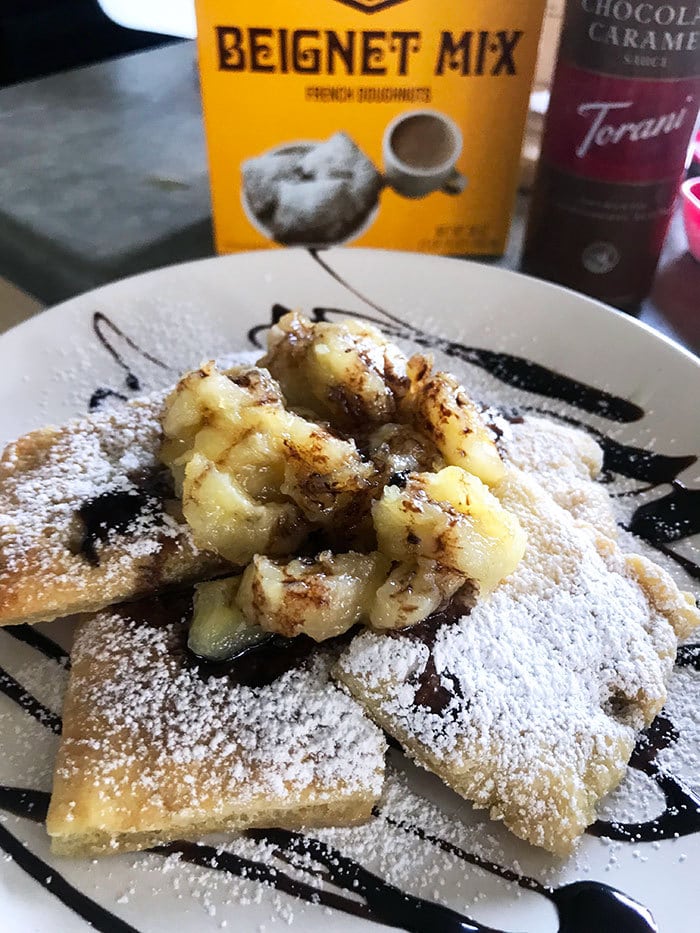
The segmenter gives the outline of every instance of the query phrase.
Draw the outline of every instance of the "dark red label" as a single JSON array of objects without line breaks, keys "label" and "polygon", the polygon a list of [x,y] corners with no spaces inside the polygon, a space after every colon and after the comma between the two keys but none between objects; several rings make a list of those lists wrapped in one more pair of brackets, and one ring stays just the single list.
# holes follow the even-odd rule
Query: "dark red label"
[{"label": "dark red label", "polygon": [[544,158],[559,169],[581,176],[612,182],[641,183],[672,177],[681,173],[687,151],[688,140],[697,117],[700,81],[694,77],[672,81],[648,79],[642,80],[592,73],[560,60],[557,67],[549,109],[543,152]]}]

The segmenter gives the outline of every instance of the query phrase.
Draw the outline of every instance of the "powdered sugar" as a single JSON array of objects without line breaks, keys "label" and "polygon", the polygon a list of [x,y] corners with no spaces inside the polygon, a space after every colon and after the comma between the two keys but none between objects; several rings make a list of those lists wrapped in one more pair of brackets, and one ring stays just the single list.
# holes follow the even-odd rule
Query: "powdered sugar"
[{"label": "powdered sugar", "polygon": [[[236,686],[225,677],[204,676],[184,661],[184,624],[178,621],[156,626],[138,621],[139,607],[99,614],[78,633],[73,651],[69,733],[62,748],[55,794],[63,801],[77,780],[77,791],[87,787],[89,797],[104,790],[121,816],[115,825],[103,814],[104,828],[132,825],[142,830],[166,828],[191,820],[219,818],[277,804],[289,808],[338,799],[358,793],[377,795],[382,783],[384,742],[381,733],[364,716],[355,702],[328,681],[330,658],[320,653],[309,665],[285,673],[264,688]],[[149,812],[144,826],[134,805],[140,799]],[[83,794],[77,806],[88,805]]]},{"label": "powdered sugar", "polygon": [[592,817],[591,804],[622,773],[637,730],[659,710],[665,697],[670,626],[650,608],[636,583],[609,568],[593,546],[589,535],[532,481],[516,473],[499,493],[503,504],[514,512],[529,535],[526,556],[511,577],[458,624],[441,628],[431,653],[438,676],[453,697],[445,710],[437,712],[416,703],[417,677],[426,669],[427,646],[409,639],[390,640],[366,632],[355,640],[341,659],[341,676],[354,678],[352,690],[373,708],[386,728],[406,739],[413,753],[478,804],[493,807],[514,830],[537,842],[557,848],[564,839],[574,839]]},{"label": "powdered sugar", "polygon": [[[60,552],[62,558],[75,531],[76,512],[82,504],[108,491],[136,491],[136,485],[130,474],[155,467],[160,433],[160,395],[150,400],[142,400],[111,411],[97,412],[89,418],[75,421],[62,428],[36,432],[34,444],[24,439],[6,447],[2,462],[3,483],[2,490],[3,572],[19,573],[30,558],[34,569],[50,568]],[[150,524],[163,524],[162,516],[158,520],[154,517]]]}]

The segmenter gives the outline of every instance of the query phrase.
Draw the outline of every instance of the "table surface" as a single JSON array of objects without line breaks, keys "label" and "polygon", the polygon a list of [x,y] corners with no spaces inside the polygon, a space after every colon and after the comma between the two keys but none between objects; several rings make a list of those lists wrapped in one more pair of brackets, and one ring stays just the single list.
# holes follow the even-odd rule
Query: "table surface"
[{"label": "table surface", "polygon": [[[0,90],[0,276],[37,299],[33,303],[9,287],[0,288],[0,332],[42,306],[52,304],[110,281],[163,265],[213,255],[208,176],[193,42],[183,43],[136,54]],[[674,213],[651,296],[645,301],[640,318],[694,351],[700,353],[700,265],[688,253],[679,211]],[[512,269],[518,266],[527,210],[527,195],[519,194],[506,255],[491,263]]]}]

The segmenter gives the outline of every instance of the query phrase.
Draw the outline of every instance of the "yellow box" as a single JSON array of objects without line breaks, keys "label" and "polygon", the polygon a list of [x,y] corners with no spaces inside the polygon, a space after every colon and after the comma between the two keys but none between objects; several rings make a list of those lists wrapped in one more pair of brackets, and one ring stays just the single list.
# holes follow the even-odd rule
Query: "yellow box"
[{"label": "yellow box", "polygon": [[499,254],[504,249],[517,182],[521,143],[545,0],[472,0],[468,3],[442,0],[197,0],[198,44],[217,248],[220,253],[289,244],[320,248],[341,243],[436,253]]}]

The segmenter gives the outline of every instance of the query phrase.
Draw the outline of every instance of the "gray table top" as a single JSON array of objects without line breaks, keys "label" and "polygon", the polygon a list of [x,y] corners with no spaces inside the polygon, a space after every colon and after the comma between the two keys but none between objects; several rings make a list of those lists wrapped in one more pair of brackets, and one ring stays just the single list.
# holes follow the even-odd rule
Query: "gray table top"
[{"label": "gray table top", "polygon": [[[0,90],[0,274],[47,305],[118,278],[158,266],[213,255],[208,179],[194,45],[188,42],[151,50]],[[652,295],[644,304],[641,319],[700,353],[700,267],[686,251],[685,238],[678,212],[671,225]],[[517,269],[527,209],[527,196],[519,195],[507,252],[496,264]]]}]

